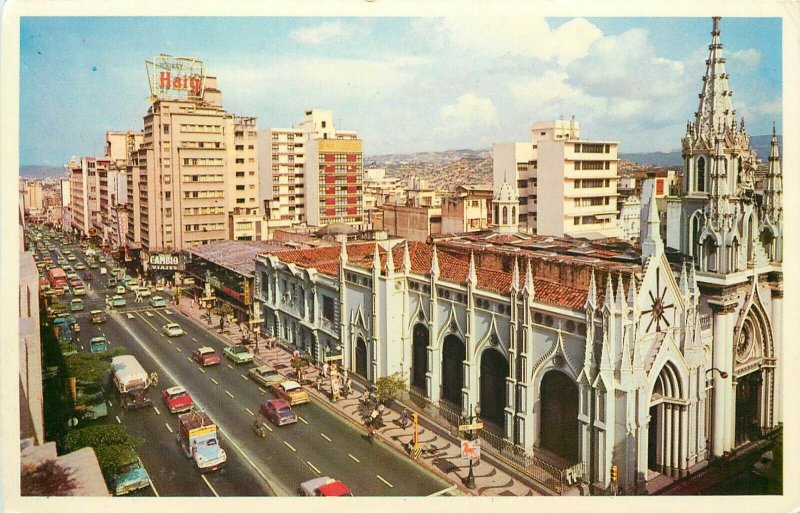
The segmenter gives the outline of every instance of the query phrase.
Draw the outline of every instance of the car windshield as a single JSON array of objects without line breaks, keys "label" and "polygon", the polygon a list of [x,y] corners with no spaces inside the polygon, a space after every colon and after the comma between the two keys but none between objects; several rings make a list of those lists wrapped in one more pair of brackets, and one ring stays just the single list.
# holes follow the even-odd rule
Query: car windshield
[{"label": "car windshield", "polygon": [[180,392],[178,393],[172,394],[170,395],[170,399],[174,399],[172,400],[183,398],[187,395],[186,392]]},{"label": "car windshield", "polygon": [[293,412],[289,406],[284,406],[286,407],[281,408],[278,410],[278,414],[283,417],[292,415]]}]

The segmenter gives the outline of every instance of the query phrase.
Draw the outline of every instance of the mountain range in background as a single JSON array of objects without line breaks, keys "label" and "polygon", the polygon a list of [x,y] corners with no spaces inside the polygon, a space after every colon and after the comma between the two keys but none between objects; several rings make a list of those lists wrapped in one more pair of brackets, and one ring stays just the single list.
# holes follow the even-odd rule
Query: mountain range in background
[{"label": "mountain range in background", "polygon": [[[491,160],[492,154],[491,149],[476,150],[466,149],[443,151],[393,154],[365,156],[365,165],[383,167],[426,165],[445,165],[460,161],[480,163],[480,167],[485,167],[487,159]],[[648,164],[666,167],[682,166],[681,150],[662,152],[620,153],[619,158],[644,165]],[[41,179],[51,177],[65,177],[65,172],[63,166],[32,165],[22,165],[20,169],[20,176],[35,179]],[[757,157],[765,163],[770,153],[771,135],[751,136],[751,147],[756,151]],[[782,137],[778,136],[779,145],[782,149]]]}]

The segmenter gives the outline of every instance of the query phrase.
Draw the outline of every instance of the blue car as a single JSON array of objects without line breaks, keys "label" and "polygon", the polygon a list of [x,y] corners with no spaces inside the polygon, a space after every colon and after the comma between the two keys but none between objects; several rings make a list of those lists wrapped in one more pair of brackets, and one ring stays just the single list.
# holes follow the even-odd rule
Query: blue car
[{"label": "blue car", "polygon": [[133,491],[150,485],[150,480],[149,476],[136,453],[131,449],[127,459],[127,463],[121,466],[115,475],[111,479],[111,488],[115,496],[123,495]]}]

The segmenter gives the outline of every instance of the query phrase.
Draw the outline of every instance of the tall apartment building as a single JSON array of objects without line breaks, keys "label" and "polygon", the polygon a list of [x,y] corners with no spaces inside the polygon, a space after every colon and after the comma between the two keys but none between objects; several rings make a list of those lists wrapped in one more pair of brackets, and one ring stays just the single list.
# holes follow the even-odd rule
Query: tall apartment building
[{"label": "tall apartment building", "polygon": [[258,186],[255,118],[235,116],[224,109],[215,77],[205,75],[205,67],[197,60],[161,55],[154,60],[151,79],[152,103],[145,116],[142,145],[132,159],[132,171],[128,186],[128,242],[148,252],[177,251],[229,238],[229,213],[235,211],[246,215],[258,213]]},{"label": "tall apartment building", "polygon": [[261,187],[261,195],[264,212],[271,226],[305,223],[314,226],[323,226],[334,223],[345,223],[360,228],[364,223],[363,198],[363,145],[356,132],[337,130],[333,122],[333,114],[331,110],[313,109],[305,112],[305,118],[298,128],[274,128],[263,131],[260,136],[263,183]]},{"label": "tall apartment building", "polygon": [[30,180],[27,180],[21,183],[21,191],[23,195],[23,205],[26,213],[41,213],[44,208],[44,200],[42,184],[38,182]]},{"label": "tall apartment building", "polygon": [[616,221],[617,216],[616,205],[618,170],[617,143],[612,141],[581,140],[579,123],[575,119],[538,122],[531,128],[531,143],[496,143],[493,148],[494,164],[493,173],[495,190],[499,189],[504,182],[515,188],[519,198],[520,211],[518,221],[520,230],[544,235],[584,237],[591,238],[617,237],[621,234]]},{"label": "tall apartment building", "polygon": [[70,228],[82,236],[90,236],[94,234],[94,228],[92,224],[92,212],[98,208],[95,204],[97,189],[96,159],[89,157],[82,157],[79,162],[74,156],[69,163],[64,166],[69,175],[70,202]]}]

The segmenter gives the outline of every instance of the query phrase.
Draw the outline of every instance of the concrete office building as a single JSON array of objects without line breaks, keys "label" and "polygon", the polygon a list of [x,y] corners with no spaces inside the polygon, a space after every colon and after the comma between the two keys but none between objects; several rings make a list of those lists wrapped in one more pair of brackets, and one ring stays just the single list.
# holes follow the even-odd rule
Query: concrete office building
[{"label": "concrete office building", "polygon": [[495,143],[493,150],[494,164],[493,173],[495,190],[499,189],[503,182],[508,182],[519,197],[519,226],[522,231],[544,235],[583,237],[594,239],[619,236],[616,206],[618,171],[617,143],[612,141],[582,140],[579,123],[574,119],[567,121],[559,120],[534,123],[531,132],[531,143]]},{"label": "concrete office building", "polygon": [[223,108],[221,91],[217,87],[216,77],[207,76],[202,62],[192,59],[160,55],[150,64],[152,103],[145,116],[142,145],[132,158],[130,178],[128,182],[128,243],[147,252],[172,252],[228,239],[228,213],[237,207],[242,212],[255,212],[258,207],[258,186],[255,118],[234,116]]},{"label": "concrete office building", "polygon": [[339,130],[334,126],[332,110],[312,109],[305,112],[305,118],[298,128],[274,128],[263,131],[260,135],[262,169],[260,174],[263,178],[261,189],[262,207],[271,226],[285,226],[305,223],[312,226],[323,226],[333,223],[342,223],[361,228],[364,223],[363,190],[363,145],[356,132]]}]

